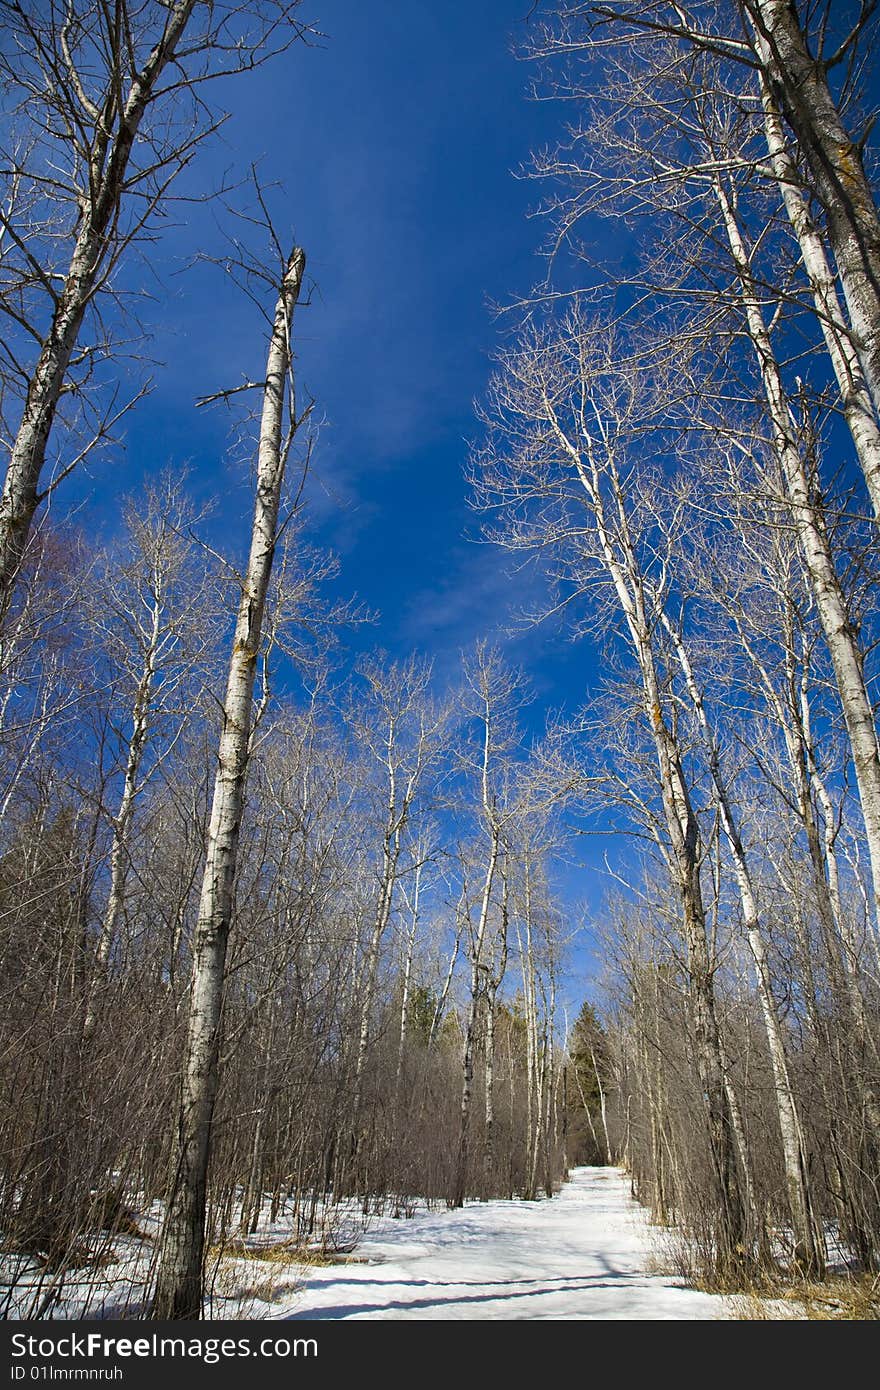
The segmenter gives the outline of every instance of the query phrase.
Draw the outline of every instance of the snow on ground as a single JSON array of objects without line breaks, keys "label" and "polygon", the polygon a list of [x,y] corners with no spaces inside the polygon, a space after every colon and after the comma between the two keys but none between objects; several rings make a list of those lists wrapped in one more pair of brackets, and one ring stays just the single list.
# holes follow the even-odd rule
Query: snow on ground
[{"label": "snow on ground", "polygon": [[410,1220],[382,1219],[358,1246],[355,1262],[309,1270],[304,1286],[289,1300],[267,1306],[265,1315],[274,1319],[714,1319],[730,1317],[725,1299],[683,1288],[674,1278],[650,1272],[654,1260],[652,1236],[645,1213],[630,1197],[627,1179],[618,1169],[578,1168],[554,1200],[470,1203],[458,1211],[420,1212]]},{"label": "snow on ground", "polygon": [[[470,1202],[460,1210],[418,1208],[413,1218],[373,1217],[365,1234],[358,1209],[331,1208],[328,1218],[333,1233],[352,1254],[332,1264],[301,1264],[289,1246],[296,1219],[283,1211],[274,1226],[266,1219],[238,1253],[231,1246],[211,1259],[205,1309],[206,1318],[507,1320],[556,1319],[723,1319],[733,1316],[733,1305],[722,1298],[686,1289],[673,1277],[655,1272],[658,1235],[631,1196],[625,1174],[612,1168],[579,1168],[553,1200]],[[67,1271],[60,1282],[28,1261],[0,1260],[0,1301],[3,1317],[144,1318],[162,1213],[158,1204],[137,1219],[148,1240],[119,1236],[98,1267]],[[13,1284],[4,1295],[3,1279]]]}]

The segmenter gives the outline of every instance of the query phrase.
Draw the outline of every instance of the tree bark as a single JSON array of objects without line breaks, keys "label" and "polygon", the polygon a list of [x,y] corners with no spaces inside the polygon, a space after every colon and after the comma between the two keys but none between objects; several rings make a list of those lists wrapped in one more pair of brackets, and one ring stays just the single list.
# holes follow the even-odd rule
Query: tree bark
[{"label": "tree bark", "polygon": [[748,860],[736,820],[732,801],[722,774],[717,744],[685,645],[680,634],[664,614],[662,619],[673,643],[704,743],[722,824],[733,858],[747,940],[753,957],[757,987],[771,1061],[777,1116],[782,1146],[789,1205],[795,1240],[795,1257],[806,1276],[821,1278],[824,1273],[825,1257],[813,1208],[808,1172],[806,1147],[794,1091],[791,1081],[781,1025],[772,991],[770,972]]},{"label": "tree bark", "polygon": [[769,154],[791,225],[800,247],[815,306],[840,393],[842,408],[865,480],[876,520],[880,523],[880,428],[871,395],[839,301],[836,282],[821,235],[812,217],[808,201],[801,187],[795,163],[785,146],[782,123],[766,78],[762,75],[762,97]]},{"label": "tree bark", "polygon": [[263,618],[278,532],[278,520],[287,450],[281,444],[291,356],[290,339],[293,310],[299,295],[305,263],[304,252],[295,247],[285,269],[275,313],[268,356],[260,430],[255,507],[248,564],[243,584],[230,660],[197,925],[194,938],[189,1019],[175,1147],[152,1316],[160,1320],[194,1319],[201,1317],[208,1165],[211,1145],[211,1127],[218,1084],[218,1058],[226,953],[233,908],[233,892],[249,755],[255,672],[261,640]]},{"label": "tree bark", "polygon": [[811,55],[792,0],[741,0],[753,34],[756,52],[767,73],[771,88],[807,160],[817,197],[824,210],[828,232],[866,380],[876,409],[880,410],[880,220],[858,147],[846,131],[829,86],[825,65]]},{"label": "tree bark", "polygon": [[863,656],[847,610],[846,600],[835,566],[824,518],[812,497],[802,452],[753,277],[749,257],[733,206],[719,178],[715,180],[715,191],[740,285],[748,332],[756,354],[773,440],[774,453],[780,467],[793,523],[807,567],[822,629],[829,649],[852,753],[871,866],[874,922],[880,921],[880,759],[873,710],[865,678]]},{"label": "tree bark", "polygon": [[[170,64],[196,4],[196,0],[181,0],[170,8],[162,36],[132,81],[124,100],[115,91],[96,125],[89,167],[90,198],[81,207],[81,220],[68,270],[55,301],[53,315],[28,386],[22,417],[10,454],[0,505],[0,630],[5,623],[35,513],[41,500],[38,489],[50,433],[82,322],[112,242],[117,215],[124,193],[129,161],[141,121],[156,92],[159,79]],[[121,53],[110,56],[123,71],[125,61]],[[119,123],[116,132],[111,131],[114,120]]]}]

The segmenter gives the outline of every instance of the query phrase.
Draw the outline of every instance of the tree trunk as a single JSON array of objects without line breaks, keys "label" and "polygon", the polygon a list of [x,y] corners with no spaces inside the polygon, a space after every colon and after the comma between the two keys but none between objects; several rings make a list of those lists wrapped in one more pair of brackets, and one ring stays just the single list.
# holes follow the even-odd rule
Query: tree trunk
[{"label": "tree trunk", "polygon": [[84,1027],[84,1039],[90,1038],[96,1024],[95,993],[105,975],[110,958],[124,901],[126,873],[130,849],[129,840],[139,786],[140,772],[148,737],[157,652],[160,638],[161,604],[157,595],[151,617],[151,631],[132,710],[132,733],[129,741],[123,789],[117,813],[114,819],[110,861],[110,883],[95,956],[95,969],[89,982]]},{"label": "tree trunk", "polygon": [[759,58],[766,71],[773,92],[807,159],[817,197],[825,213],[829,236],[865,376],[876,409],[880,410],[880,220],[858,147],[848,135],[831,92],[824,64],[811,56],[792,0],[744,0]]},{"label": "tree trunk", "polygon": [[205,864],[194,944],[189,1019],[175,1147],[152,1316],[160,1320],[192,1319],[201,1317],[208,1164],[213,1113],[218,1084],[218,1057],[226,953],[233,906],[233,891],[249,754],[255,670],[261,641],[263,616],[278,533],[278,519],[287,449],[281,445],[290,361],[291,318],[300,290],[305,261],[304,252],[295,247],[286,266],[276,308],[268,356],[258,452],[256,498],[249,558],[243,585],[229,667]]},{"label": "tree trunk", "polygon": [[[604,564],[618,598],[641,677],[643,709],[655,749],[669,850],[669,866],[681,906],[697,1069],[704,1104],[711,1163],[717,1191],[720,1227],[717,1256],[722,1265],[741,1262],[746,1215],[733,1154],[739,1148],[740,1170],[748,1168],[747,1156],[733,1130],[725,1082],[726,1078],[700,878],[701,838],[698,820],[693,810],[680,748],[664,714],[663,696],[655,655],[645,587],[630,529],[624,492],[611,454],[600,466],[590,439],[576,447],[559,426],[552,406],[545,396],[545,407],[559,442],[572,463],[590,506]],[[611,509],[618,529],[615,537],[607,518],[602,478],[612,491]],[[587,447],[585,458],[579,448]]]},{"label": "tree trunk", "polygon": [[843,411],[865,479],[876,520],[880,523],[880,428],[872,399],[839,301],[835,278],[827,257],[823,240],[813,220],[808,201],[801,188],[795,163],[786,149],[781,121],[766,79],[762,73],[762,92],[768,148],[773,168],[793,230],[799,244],[805,270],[809,280],[815,306],[840,393]]},{"label": "tree trunk", "polygon": [[486,1006],[487,1011],[485,1049],[485,1137],[483,1166],[484,1170],[484,1196],[492,1195],[495,1159],[495,1114],[494,1103],[496,1000],[506,974],[508,950],[509,903],[509,881],[506,862],[502,869],[502,879],[501,918],[497,942],[498,954],[487,969]]},{"label": "tree trunk", "polygon": [[494,1100],[496,988],[493,981],[488,987],[486,993],[485,1079],[485,1127],[483,1161],[484,1178],[483,1183],[483,1196],[487,1199],[492,1193],[492,1187],[494,1164],[494,1127],[495,1121]]},{"label": "tree trunk", "polygon": [[52,320],[29,383],[22,417],[9,457],[0,506],[0,630],[5,623],[35,513],[41,500],[38,489],[50,433],[78,336],[102,266],[111,247],[118,210],[125,191],[125,181],[131,152],[144,114],[154,96],[161,76],[173,58],[197,0],[181,0],[169,10],[163,33],[140,72],[134,76],[124,103],[116,108],[117,132],[111,135],[112,110],[92,144],[90,167],[91,198],[85,206],[68,270],[56,300]]},{"label": "tree trunk", "polygon": [[812,498],[805,465],[779,369],[762,312],[759,293],[754,284],[747,250],[730,200],[719,178],[715,180],[715,191],[740,284],[748,331],[758,362],[773,439],[774,452],[780,467],[793,523],[807,567],[822,629],[829,649],[851,749],[865,828],[872,875],[874,922],[880,921],[880,760],[873,710],[865,678],[862,652],[848,614],[845,596],[836,572],[824,518]]},{"label": "tree trunk", "polygon": [[394,1092],[394,1110],[396,1115],[400,1094],[407,1031],[413,960],[419,917],[422,863],[418,862],[415,869],[413,892],[413,899],[410,910],[410,927],[407,938],[405,960],[401,988],[401,1001],[398,1044]]},{"label": "tree trunk", "polygon": [[777,1116],[782,1145],[789,1205],[795,1239],[795,1258],[806,1275],[821,1278],[824,1273],[825,1259],[813,1210],[807,1166],[806,1148],[793,1087],[791,1083],[782,1030],[772,991],[770,972],[748,863],[729,794],[721,770],[718,748],[688,654],[680,634],[664,613],[662,619],[673,643],[704,743],[722,824],[733,858],[747,940],[753,957],[757,987],[771,1061]]},{"label": "tree trunk", "polygon": [[491,833],[489,855],[485,873],[477,932],[473,947],[470,993],[462,1054],[462,1086],[459,1113],[459,1136],[453,1196],[455,1206],[462,1207],[466,1194],[468,1177],[471,1104],[472,1100],[477,1022],[482,983],[483,950],[500,847],[500,831],[494,826]]}]

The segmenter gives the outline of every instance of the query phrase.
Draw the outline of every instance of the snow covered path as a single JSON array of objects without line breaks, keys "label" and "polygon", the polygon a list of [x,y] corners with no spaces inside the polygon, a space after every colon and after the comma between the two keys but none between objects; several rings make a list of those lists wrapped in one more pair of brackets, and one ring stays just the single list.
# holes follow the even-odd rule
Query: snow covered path
[{"label": "snow covered path", "polygon": [[554,1200],[472,1203],[457,1211],[422,1212],[410,1220],[385,1220],[362,1240],[356,1253],[363,1262],[332,1266],[310,1272],[306,1285],[287,1306],[271,1311],[275,1319],[716,1319],[728,1316],[723,1298],[680,1288],[672,1278],[651,1273],[651,1234],[643,1211],[630,1199],[627,1179],[615,1169],[579,1168]]}]

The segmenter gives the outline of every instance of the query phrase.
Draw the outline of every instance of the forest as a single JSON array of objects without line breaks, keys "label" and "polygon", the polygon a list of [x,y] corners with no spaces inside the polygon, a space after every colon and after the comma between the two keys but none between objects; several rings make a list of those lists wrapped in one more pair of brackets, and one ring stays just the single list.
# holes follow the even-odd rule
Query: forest
[{"label": "forest", "polygon": [[[533,204],[535,262],[488,326],[493,352],[455,468],[479,538],[505,576],[503,625],[465,644],[453,667],[425,645],[390,650],[315,521],[324,410],[343,415],[346,401],[316,402],[300,377],[300,339],[321,315],[321,246],[290,244],[296,194],[240,149],[201,199],[219,210],[215,241],[194,258],[250,309],[256,379],[220,378],[191,408],[220,415],[248,498],[230,520],[187,457],[159,457],[121,489],[127,432],[146,407],[156,372],[136,276],[169,275],[162,239],[235,103],[278,69],[292,85],[329,37],[301,0],[0,0],[0,425],[5,478],[0,506],[0,1228],[2,1317],[51,1318],[70,1280],[101,1279],[121,1241],[141,1241],[147,1275],[119,1316],[200,1319],[218,1254],[284,1214],[298,1247],[339,1248],[345,1215],[555,1194],[572,1164],[619,1165],[656,1226],[674,1229],[680,1272],[702,1290],[732,1292],[841,1278],[875,1291],[880,1259],[880,768],[877,714],[877,527],[880,522],[880,213],[876,196],[877,0],[547,0],[509,23],[524,109],[543,113],[520,174]],[[546,691],[503,632],[552,631],[590,654],[581,688]],[[600,907],[584,908],[576,876],[600,874],[581,847],[605,844]]]}]

